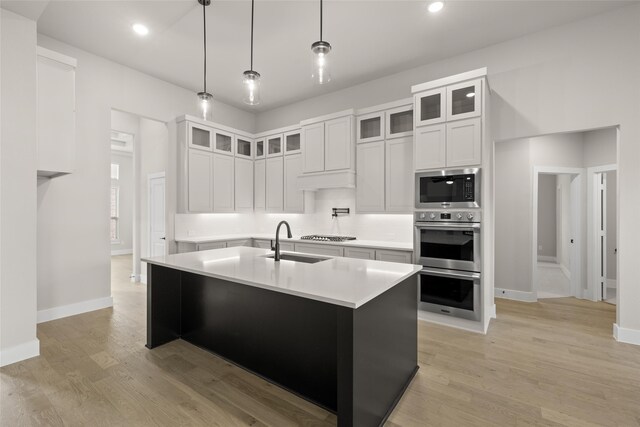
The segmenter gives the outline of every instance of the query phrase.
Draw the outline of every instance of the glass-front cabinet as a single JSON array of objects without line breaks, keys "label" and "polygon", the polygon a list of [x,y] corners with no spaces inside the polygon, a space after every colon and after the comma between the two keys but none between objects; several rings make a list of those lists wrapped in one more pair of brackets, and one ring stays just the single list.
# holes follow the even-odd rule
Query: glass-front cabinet
[{"label": "glass-front cabinet", "polygon": [[284,155],[292,154],[301,153],[301,130],[296,130],[294,131],[288,132],[284,134]]},{"label": "glass-front cabinet", "polygon": [[481,80],[476,80],[452,85],[447,87],[447,121],[476,117],[481,114],[482,87]]},{"label": "glass-front cabinet", "polygon": [[216,130],[214,137],[214,152],[233,155],[233,147],[234,135],[230,133],[218,130]]},{"label": "glass-front cabinet", "polygon": [[388,139],[401,137],[405,137],[413,135],[413,105],[407,105],[388,110],[386,112],[386,138]]},{"label": "glass-front cabinet", "polygon": [[261,159],[265,158],[266,153],[265,144],[265,139],[256,139],[255,142],[255,159]]},{"label": "glass-front cabinet", "polygon": [[283,142],[282,144],[283,139],[282,135],[273,135],[275,136],[268,137],[266,142],[267,144],[267,157],[282,156],[283,152]]},{"label": "glass-front cabinet", "polygon": [[415,121],[416,126],[424,126],[444,122],[446,118],[446,88],[440,88],[438,89],[432,90],[420,93],[415,95],[416,116]]},{"label": "glass-front cabinet", "polygon": [[385,112],[377,112],[375,113],[367,114],[357,117],[357,143],[373,142],[384,139],[384,124]]},{"label": "glass-front cabinet", "polygon": [[253,155],[253,142],[251,139],[240,136],[236,136],[236,156],[243,157],[251,159]]},{"label": "glass-front cabinet", "polygon": [[201,149],[202,150],[211,151],[212,147],[212,137],[213,131],[211,128],[193,123],[188,123],[188,142],[189,148]]}]

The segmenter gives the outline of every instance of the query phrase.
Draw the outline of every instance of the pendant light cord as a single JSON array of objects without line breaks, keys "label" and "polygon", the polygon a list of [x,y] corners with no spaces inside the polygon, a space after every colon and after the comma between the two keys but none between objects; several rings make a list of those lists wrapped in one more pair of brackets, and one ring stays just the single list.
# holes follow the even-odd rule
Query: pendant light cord
[{"label": "pendant light cord", "polygon": [[322,38],[323,32],[323,0],[320,0],[320,41],[323,41],[323,36]]},{"label": "pendant light cord", "polygon": [[252,0],[251,5],[251,39],[250,66],[250,70],[253,71],[253,55],[254,35],[254,0]]},{"label": "pendant light cord", "polygon": [[203,21],[204,37],[203,42],[204,40],[203,46],[204,44],[204,91],[206,94],[207,90],[206,86],[207,70],[207,47],[206,26],[206,2],[204,1],[202,2],[203,8]]}]

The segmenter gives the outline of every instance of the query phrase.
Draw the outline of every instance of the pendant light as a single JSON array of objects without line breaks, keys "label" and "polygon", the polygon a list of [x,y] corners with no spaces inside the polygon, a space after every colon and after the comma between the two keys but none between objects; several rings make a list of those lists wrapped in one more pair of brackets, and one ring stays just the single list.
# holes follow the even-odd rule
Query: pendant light
[{"label": "pendant light", "polygon": [[261,100],[260,95],[260,74],[253,70],[253,58],[254,24],[254,0],[251,0],[251,32],[250,55],[250,70],[244,71],[243,76],[244,95],[243,98],[244,103],[251,105],[259,105]]},{"label": "pendant light", "polygon": [[201,114],[203,119],[206,120],[210,119],[212,107],[213,97],[207,90],[206,83],[207,79],[207,75],[206,71],[207,67],[207,49],[206,45],[207,41],[206,34],[206,7],[211,4],[211,0],[198,0],[198,3],[203,6],[203,36],[204,56],[203,91],[197,93]]},{"label": "pendant light", "polygon": [[311,48],[312,54],[312,78],[316,84],[323,84],[327,83],[331,80],[331,76],[328,65],[327,56],[331,50],[331,45],[322,39],[323,23],[323,0],[320,0],[320,40],[312,44]]}]

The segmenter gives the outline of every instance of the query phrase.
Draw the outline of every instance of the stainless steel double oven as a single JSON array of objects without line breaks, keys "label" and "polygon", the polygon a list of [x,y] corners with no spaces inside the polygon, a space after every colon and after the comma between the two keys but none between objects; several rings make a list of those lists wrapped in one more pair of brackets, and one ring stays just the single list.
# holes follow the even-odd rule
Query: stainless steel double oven
[{"label": "stainless steel double oven", "polygon": [[[482,251],[481,213],[480,209],[452,210],[442,209],[415,212],[415,228],[414,251],[417,263],[423,266],[420,276],[420,309],[471,320],[481,320],[481,291]],[[479,193],[477,188],[465,187],[464,182],[473,181],[472,187],[479,186],[479,170],[466,171],[443,171],[430,175],[445,177],[444,184],[452,186],[460,184],[458,190],[442,189],[437,181],[435,196],[426,190],[425,194],[416,196],[416,208],[419,199],[428,200],[432,203],[442,203],[435,201],[444,194],[452,205],[457,197],[445,194],[449,192],[458,192],[461,188],[467,195],[463,207],[468,207],[467,203],[479,208]],[[466,172],[460,175],[455,172]],[[459,207],[453,204],[452,208]],[[420,191],[417,186],[416,192]]]}]

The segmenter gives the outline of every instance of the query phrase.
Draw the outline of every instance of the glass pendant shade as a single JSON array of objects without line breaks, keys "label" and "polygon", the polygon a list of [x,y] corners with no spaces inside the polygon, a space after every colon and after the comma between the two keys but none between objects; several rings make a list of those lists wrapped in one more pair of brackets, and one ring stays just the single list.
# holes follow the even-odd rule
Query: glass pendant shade
[{"label": "glass pendant shade", "polygon": [[243,87],[244,93],[243,98],[243,102],[249,105],[259,105],[261,101],[260,88],[260,75],[257,71],[249,70],[243,73]]},{"label": "glass pendant shade", "polygon": [[212,113],[212,109],[213,97],[210,93],[204,92],[200,92],[196,95],[198,96],[199,108],[201,113],[201,117],[205,120],[211,120]]},{"label": "glass pendant shade", "polygon": [[322,41],[314,42],[311,48],[312,52],[312,78],[315,84],[324,84],[331,81],[331,75],[329,67],[328,55],[331,50],[331,46],[328,42]]}]

